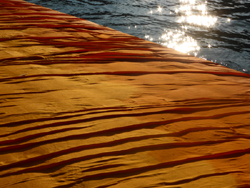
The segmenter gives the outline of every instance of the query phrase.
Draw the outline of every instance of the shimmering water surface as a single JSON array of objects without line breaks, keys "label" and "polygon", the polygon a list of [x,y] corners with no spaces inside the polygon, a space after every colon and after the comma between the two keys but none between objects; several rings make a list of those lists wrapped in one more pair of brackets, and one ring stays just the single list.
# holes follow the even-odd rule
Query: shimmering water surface
[{"label": "shimmering water surface", "polygon": [[250,73],[250,0],[26,0],[29,2],[35,3],[43,6],[95,22],[132,35],[149,40],[180,51],[202,58],[206,59],[243,72]]}]

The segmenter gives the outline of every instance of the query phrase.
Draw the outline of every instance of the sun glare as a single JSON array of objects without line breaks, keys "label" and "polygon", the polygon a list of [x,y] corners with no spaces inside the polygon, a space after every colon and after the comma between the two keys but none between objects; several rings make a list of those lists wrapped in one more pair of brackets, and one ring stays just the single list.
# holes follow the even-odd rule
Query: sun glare
[{"label": "sun glare", "polygon": [[180,30],[176,30],[174,31],[170,31],[163,34],[161,38],[164,42],[161,44],[163,45],[176,50],[184,53],[195,52],[200,50],[200,48],[196,40],[195,41],[192,37],[186,36],[185,32]]},{"label": "sun glare", "polygon": [[162,7],[159,6],[157,10],[159,11],[157,12],[162,12]]},{"label": "sun glare", "polygon": [[[185,53],[192,54],[196,56],[200,49],[198,42],[193,38],[187,35],[190,27],[194,28],[195,27],[199,29],[202,28],[209,28],[213,27],[217,23],[217,19],[214,15],[209,15],[207,8],[207,0],[179,0],[179,5],[176,6],[175,9],[170,11],[169,14],[175,14],[177,19],[177,23],[181,24],[180,28],[175,30],[171,29],[165,31],[159,39],[159,43],[168,47]],[[159,6],[154,11],[150,10],[149,14],[158,13],[156,12],[163,13],[163,7]],[[148,41],[152,41],[155,39],[149,35],[145,35],[145,39],[150,40]],[[227,22],[231,21],[228,17]],[[209,43],[208,48],[212,47]]]},{"label": "sun glare", "polygon": [[[189,54],[191,53],[196,56],[197,55],[199,50],[200,50],[200,47],[197,41],[191,37],[186,34],[187,31],[190,26],[201,27],[208,27],[206,28],[212,27],[216,24],[217,20],[217,18],[213,16],[208,14],[207,9],[207,1],[201,0],[179,0],[180,4],[179,6],[175,8],[175,12],[178,18],[178,23],[182,24],[182,25],[180,29],[181,30],[169,31],[163,34],[161,38],[163,42],[161,43],[164,45],[170,48],[172,48],[181,52],[187,53]],[[211,48],[211,46],[209,43],[208,47]],[[227,21],[230,22],[229,18]]]}]

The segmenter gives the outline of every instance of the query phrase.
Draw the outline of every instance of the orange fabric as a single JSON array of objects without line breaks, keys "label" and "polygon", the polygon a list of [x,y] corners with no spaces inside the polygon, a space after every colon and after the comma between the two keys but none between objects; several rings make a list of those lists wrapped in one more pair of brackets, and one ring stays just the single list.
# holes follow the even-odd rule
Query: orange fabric
[{"label": "orange fabric", "polygon": [[115,188],[140,187],[172,187],[193,188],[250,187],[250,133],[249,129],[250,115],[250,76],[205,60],[190,56],[100,25],[20,0],[0,0],[0,170],[0,187],[20,188],[79,187],[93,188],[110,187]]}]

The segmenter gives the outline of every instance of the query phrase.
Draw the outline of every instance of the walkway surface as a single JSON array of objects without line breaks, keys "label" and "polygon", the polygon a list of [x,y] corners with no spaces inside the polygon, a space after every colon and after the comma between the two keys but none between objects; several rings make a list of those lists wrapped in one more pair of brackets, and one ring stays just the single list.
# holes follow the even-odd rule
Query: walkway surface
[{"label": "walkway surface", "polygon": [[197,188],[250,187],[250,75],[232,70],[202,59],[196,58],[94,23],[55,11],[20,0],[0,0],[0,188],[102,188],[106,187],[117,188]]}]

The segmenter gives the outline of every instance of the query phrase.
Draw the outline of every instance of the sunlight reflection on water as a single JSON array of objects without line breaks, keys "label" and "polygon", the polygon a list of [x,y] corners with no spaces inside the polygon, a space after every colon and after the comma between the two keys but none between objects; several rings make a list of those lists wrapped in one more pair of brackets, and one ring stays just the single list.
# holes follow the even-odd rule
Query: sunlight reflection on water
[{"label": "sunlight reflection on water", "polygon": [[[177,29],[164,29],[164,33],[162,35],[159,39],[159,43],[163,45],[181,52],[191,54],[196,56],[200,48],[198,41],[187,35],[186,32],[191,26],[196,27],[203,27],[210,28],[214,26],[217,22],[217,18],[213,15],[209,15],[207,11],[207,1],[203,0],[198,1],[194,0],[179,0],[180,5],[176,8],[174,12],[170,12],[170,14],[177,14],[178,18],[177,22],[181,24],[181,28]],[[159,6],[156,11],[150,10],[149,14],[157,13],[161,13],[163,10],[163,8]],[[153,40],[153,36],[145,35],[146,39],[151,41]],[[208,44],[208,48],[212,48],[210,44]]]}]

